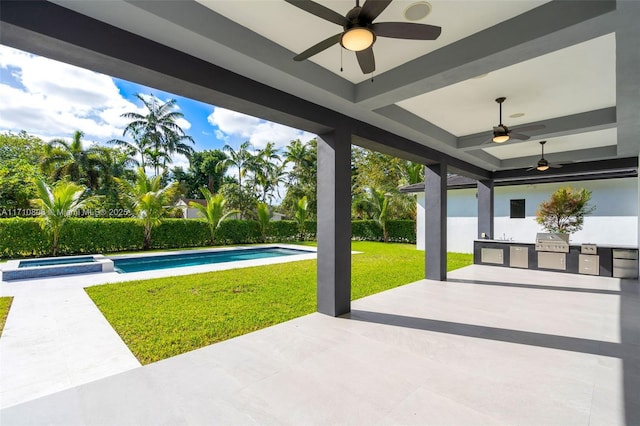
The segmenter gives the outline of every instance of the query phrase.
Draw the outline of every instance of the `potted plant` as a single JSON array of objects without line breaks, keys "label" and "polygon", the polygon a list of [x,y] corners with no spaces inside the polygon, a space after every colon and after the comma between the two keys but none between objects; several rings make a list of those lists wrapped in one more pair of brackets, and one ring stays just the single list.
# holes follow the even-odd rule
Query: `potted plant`
[{"label": "potted plant", "polygon": [[536,214],[536,221],[543,226],[545,230],[551,233],[566,234],[568,239],[568,234],[581,230],[584,223],[584,217],[594,211],[595,207],[588,204],[591,198],[591,192],[583,188],[575,190],[569,187],[563,187],[555,191],[551,196],[550,200],[542,202],[538,207]]}]

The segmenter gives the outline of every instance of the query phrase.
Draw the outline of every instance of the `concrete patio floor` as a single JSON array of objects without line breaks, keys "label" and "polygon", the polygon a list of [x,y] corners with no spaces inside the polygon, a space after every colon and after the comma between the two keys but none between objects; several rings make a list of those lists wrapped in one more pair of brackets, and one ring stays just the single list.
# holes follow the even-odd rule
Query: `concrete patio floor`
[{"label": "concrete patio floor", "polygon": [[637,281],[473,265],[450,273],[448,282],[421,281],[355,301],[350,315],[338,319],[314,314],[207,347],[1,410],[1,425],[38,424],[480,424],[559,425],[640,424],[640,299]]}]

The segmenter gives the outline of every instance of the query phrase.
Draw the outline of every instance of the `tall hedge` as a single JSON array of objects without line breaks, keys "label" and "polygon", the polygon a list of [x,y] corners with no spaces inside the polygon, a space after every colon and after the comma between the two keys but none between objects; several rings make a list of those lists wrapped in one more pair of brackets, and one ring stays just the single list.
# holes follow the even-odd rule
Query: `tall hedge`
[{"label": "tall hedge", "polygon": [[119,219],[111,218],[71,218],[64,224],[60,239],[59,248],[61,254],[73,254],[130,251],[141,250],[144,232],[143,225],[134,219],[128,218]]},{"label": "tall hedge", "polygon": [[[143,250],[143,227],[137,220],[129,218],[71,218],[64,225],[60,240],[60,255]],[[9,258],[45,256],[50,253],[51,241],[49,236],[42,226],[43,220],[39,218],[9,218],[0,220],[0,257]],[[209,245],[209,231],[205,220],[164,219],[161,224],[152,230],[152,247],[157,249],[204,246]],[[216,233],[216,244],[227,245],[263,242],[258,222],[245,220],[228,220],[222,222]],[[269,224],[266,242],[294,242],[300,239],[299,231],[296,223],[292,221],[276,221]],[[389,221],[387,225],[390,241],[415,243],[416,238],[414,221]],[[382,230],[376,221],[352,221],[352,239],[361,240],[382,241]],[[316,238],[317,222],[308,220],[305,224],[304,240],[312,240]]]},{"label": "tall hedge", "polygon": [[5,258],[11,258],[27,256],[42,256],[49,252],[51,245],[48,237],[42,227],[42,220],[40,219],[15,217],[17,218],[0,219],[0,257]]}]

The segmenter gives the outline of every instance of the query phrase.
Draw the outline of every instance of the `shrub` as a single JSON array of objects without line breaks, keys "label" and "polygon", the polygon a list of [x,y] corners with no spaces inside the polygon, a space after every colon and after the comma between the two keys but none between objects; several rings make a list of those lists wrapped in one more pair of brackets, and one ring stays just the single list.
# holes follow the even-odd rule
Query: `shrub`
[{"label": "shrub", "polygon": [[216,243],[220,244],[253,243],[261,241],[261,236],[259,224],[257,221],[247,220],[227,220],[220,223],[220,225],[216,232]]},{"label": "shrub", "polygon": [[163,219],[160,225],[154,229],[151,242],[151,248],[169,248],[210,246],[210,234],[207,222],[203,219]]},{"label": "shrub", "polygon": [[[60,253],[67,255],[77,254],[143,250],[144,226],[140,221],[132,218],[70,218],[65,224],[60,240]],[[42,218],[9,218],[0,220],[0,258],[11,258],[47,255],[50,249],[48,236],[41,226]],[[150,247],[159,249],[209,246],[210,236],[207,221],[195,219],[164,219],[154,231]],[[259,223],[251,220],[228,220],[221,222],[216,232],[216,244],[241,244],[262,242],[262,235]],[[299,229],[296,221],[269,221],[267,240],[277,242],[294,242],[299,240]],[[352,220],[352,238],[358,240],[382,241],[382,229],[375,220]],[[415,222],[410,220],[388,221],[389,241],[415,243]],[[305,239],[316,239],[316,221],[305,221],[304,234]]]},{"label": "shrub", "polygon": [[74,218],[67,221],[60,241],[61,253],[67,254],[94,253],[141,250],[143,245],[144,227],[138,220],[131,218],[122,219],[108,218]]},{"label": "shrub", "polygon": [[412,243],[416,243],[416,228],[415,221],[411,220],[391,220],[387,222],[387,229],[389,236],[389,241],[395,242]]},{"label": "shrub", "polygon": [[373,241],[382,241],[383,237],[382,229],[380,225],[377,221],[373,220],[353,220],[351,224],[352,232],[352,239],[358,240]]},{"label": "shrub", "polygon": [[21,218],[17,217],[0,220],[0,257],[9,258],[35,256],[42,256],[48,253],[50,249],[50,244],[49,239],[42,226],[42,219],[30,218]]},{"label": "shrub", "polygon": [[[412,220],[388,220],[386,224],[388,236],[388,241],[394,242],[416,243],[416,237],[415,222]],[[352,220],[352,239],[356,240],[375,241],[383,241],[383,231],[381,226],[377,220]]]},{"label": "shrub", "polygon": [[579,191],[568,187],[557,189],[551,196],[551,199],[540,204],[536,213],[536,220],[547,232],[571,234],[582,229],[584,222],[584,216],[593,212],[595,207],[587,205],[591,198],[591,192],[582,187]]},{"label": "shrub", "polygon": [[280,221],[274,221],[270,222],[267,231],[268,235],[274,240],[279,242],[290,241],[295,241],[298,237],[298,226],[296,222],[291,220],[282,220]]}]

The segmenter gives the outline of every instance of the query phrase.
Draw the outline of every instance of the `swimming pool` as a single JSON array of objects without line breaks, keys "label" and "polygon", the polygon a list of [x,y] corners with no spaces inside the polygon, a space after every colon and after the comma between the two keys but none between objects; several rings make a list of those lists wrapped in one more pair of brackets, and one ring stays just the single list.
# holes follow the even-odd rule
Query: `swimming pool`
[{"label": "swimming pool", "polygon": [[311,251],[279,247],[259,247],[216,251],[169,254],[145,256],[124,257],[120,258],[116,257],[112,258],[114,263],[115,272],[122,273],[140,272],[183,267],[231,262],[297,255],[314,253]]}]

